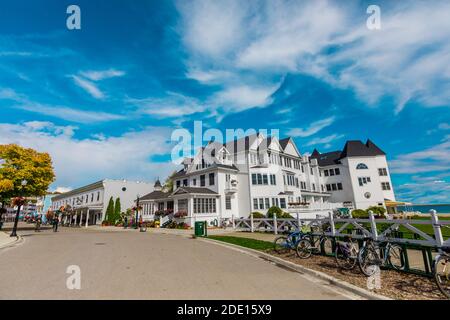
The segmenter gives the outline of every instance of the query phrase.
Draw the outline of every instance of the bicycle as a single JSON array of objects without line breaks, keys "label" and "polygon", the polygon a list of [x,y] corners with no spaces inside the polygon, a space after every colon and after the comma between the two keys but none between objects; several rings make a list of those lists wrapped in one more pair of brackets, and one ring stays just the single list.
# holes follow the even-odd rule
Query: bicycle
[{"label": "bicycle", "polygon": [[295,250],[299,241],[303,238],[305,234],[300,230],[296,230],[296,231],[290,233],[286,236],[281,236],[275,239],[274,242],[274,248],[275,252],[279,254],[283,254],[288,252],[291,250]]},{"label": "bicycle", "polygon": [[446,297],[448,299],[450,299],[450,246],[446,247],[442,247],[439,251],[439,253],[436,257],[434,261],[433,268],[434,278],[439,289]]},{"label": "bicycle", "polygon": [[365,237],[363,244],[358,253],[358,264],[362,273],[368,277],[372,276],[379,270],[381,266],[390,266],[397,270],[401,270],[405,267],[404,250],[399,244],[393,244],[389,241],[383,241],[381,242],[375,241],[371,238]]},{"label": "bicycle", "polygon": [[345,236],[343,241],[336,241],[335,256],[336,262],[338,266],[346,270],[351,270],[355,267],[357,262],[358,254],[357,242],[353,240],[350,236]]},{"label": "bicycle", "polygon": [[[309,258],[313,253],[319,253],[323,249],[327,253],[333,253],[333,243],[332,239],[325,235],[325,231],[329,231],[330,228],[328,224],[323,224],[317,223],[311,225],[311,232],[305,234],[302,240],[297,243],[296,250],[297,254],[300,258],[305,259]],[[313,232],[314,228],[318,228],[322,229],[322,234],[318,235]]]}]

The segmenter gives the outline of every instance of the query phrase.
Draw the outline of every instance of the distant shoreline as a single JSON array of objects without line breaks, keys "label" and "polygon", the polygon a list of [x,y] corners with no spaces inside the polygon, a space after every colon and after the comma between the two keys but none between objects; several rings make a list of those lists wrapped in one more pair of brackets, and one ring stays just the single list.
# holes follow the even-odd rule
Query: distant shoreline
[{"label": "distant shoreline", "polygon": [[411,205],[407,205],[410,206],[450,206],[450,204],[413,204]]}]

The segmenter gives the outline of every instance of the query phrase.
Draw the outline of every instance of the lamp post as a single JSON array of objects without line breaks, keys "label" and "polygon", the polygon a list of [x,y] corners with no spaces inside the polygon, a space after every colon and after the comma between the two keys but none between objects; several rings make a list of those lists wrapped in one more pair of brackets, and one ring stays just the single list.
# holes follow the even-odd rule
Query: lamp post
[{"label": "lamp post", "polygon": [[140,196],[138,193],[136,201],[136,207],[135,222],[135,229],[138,229],[138,220],[139,204]]},{"label": "lamp post", "polygon": [[[0,230],[2,229],[3,223],[2,216],[3,218],[4,211],[7,211],[4,209],[5,205],[5,201],[1,196],[0,199],[2,203],[0,209]],[[3,158],[0,158],[0,169],[2,169],[2,168],[6,162]]]},{"label": "lamp post", "polygon": [[19,218],[20,210],[22,206],[24,201],[22,196],[23,194],[23,189],[27,184],[28,183],[25,179],[21,181],[21,194],[19,198],[19,201],[17,205],[18,206],[15,219],[13,228],[10,237],[16,237],[17,235],[17,227]]}]

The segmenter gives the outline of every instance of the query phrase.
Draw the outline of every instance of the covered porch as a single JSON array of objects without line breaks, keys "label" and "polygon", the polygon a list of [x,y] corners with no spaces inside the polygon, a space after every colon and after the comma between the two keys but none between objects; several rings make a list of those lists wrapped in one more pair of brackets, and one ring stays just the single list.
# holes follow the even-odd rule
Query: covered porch
[{"label": "covered porch", "polygon": [[77,208],[73,208],[70,212],[66,212],[63,216],[61,221],[62,225],[70,227],[76,227],[74,226],[83,227],[87,227],[90,225],[96,225],[101,223],[102,219],[102,207],[79,207]]}]

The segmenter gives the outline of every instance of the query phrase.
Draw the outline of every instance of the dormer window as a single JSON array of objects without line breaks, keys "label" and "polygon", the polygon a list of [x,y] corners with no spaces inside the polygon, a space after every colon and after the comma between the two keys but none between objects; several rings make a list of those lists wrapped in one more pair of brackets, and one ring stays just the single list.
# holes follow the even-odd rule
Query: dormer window
[{"label": "dormer window", "polygon": [[363,163],[359,163],[356,167],[356,169],[368,169],[368,166],[367,165]]}]

